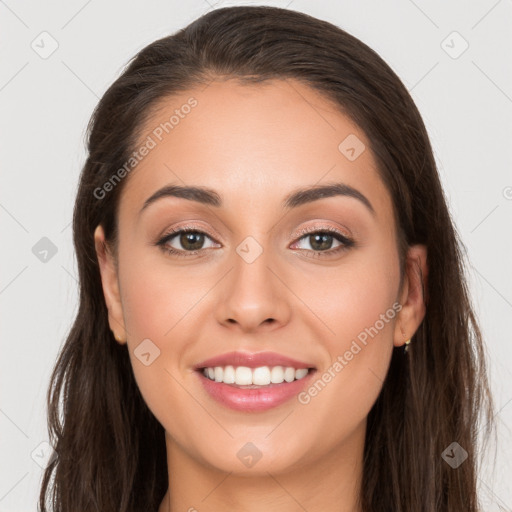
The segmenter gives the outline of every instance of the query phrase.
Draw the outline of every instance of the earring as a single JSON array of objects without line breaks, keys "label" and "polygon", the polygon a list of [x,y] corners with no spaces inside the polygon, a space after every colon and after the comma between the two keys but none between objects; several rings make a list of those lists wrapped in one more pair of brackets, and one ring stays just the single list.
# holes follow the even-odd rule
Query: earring
[{"label": "earring", "polygon": [[121,336],[116,333],[114,333],[114,335],[115,339],[119,342],[123,341],[122,340]]},{"label": "earring", "polygon": [[409,349],[409,346],[411,342],[411,339],[408,339],[405,343],[404,353],[407,353]]}]

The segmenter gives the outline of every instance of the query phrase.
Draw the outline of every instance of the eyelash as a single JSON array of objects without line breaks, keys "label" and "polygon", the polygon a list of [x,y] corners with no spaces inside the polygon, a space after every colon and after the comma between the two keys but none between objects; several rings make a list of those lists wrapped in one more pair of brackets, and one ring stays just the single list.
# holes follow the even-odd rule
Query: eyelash
[{"label": "eyelash", "polygon": [[[329,234],[333,235],[335,239],[342,243],[339,247],[326,251],[319,251],[303,249],[302,250],[315,255],[314,257],[327,257],[349,249],[355,245],[354,241],[335,229],[330,227],[321,228],[313,227],[301,229],[295,236],[299,237],[297,241],[303,239],[306,235],[319,234]],[[166,253],[173,256],[182,257],[187,257],[197,255],[202,249],[198,251],[188,251],[178,250],[166,246],[167,243],[178,235],[185,233],[194,233],[203,234],[213,239],[211,235],[197,228],[191,227],[184,227],[184,228],[173,230],[163,236],[155,245],[159,246]]]}]

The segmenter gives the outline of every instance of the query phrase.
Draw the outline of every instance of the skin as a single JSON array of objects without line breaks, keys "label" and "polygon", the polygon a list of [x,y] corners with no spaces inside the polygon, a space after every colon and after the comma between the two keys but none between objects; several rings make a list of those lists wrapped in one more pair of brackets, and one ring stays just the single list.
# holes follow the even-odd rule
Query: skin
[{"label": "skin", "polygon": [[[366,418],[381,389],[394,346],[400,346],[415,333],[425,314],[419,267],[427,278],[425,246],[410,246],[402,289],[392,199],[380,178],[366,135],[319,93],[298,82],[280,80],[251,86],[220,80],[165,99],[143,127],[141,141],[193,95],[199,104],[141,161],[128,177],[120,199],[118,271],[111,253],[105,249],[102,226],[96,228],[95,239],[110,326],[120,343],[127,343],[137,384],[148,406],[165,429],[170,488],[158,511],[237,511],[360,511],[357,499],[360,490]],[[358,334],[375,323],[397,301],[403,307],[307,405],[293,399],[269,411],[252,413],[232,411],[213,400],[203,389],[193,366],[205,359],[233,350],[274,351],[313,364],[320,375],[348,350]],[[359,190],[373,205],[375,216],[358,199],[342,196],[328,197],[289,211],[282,210],[281,201],[295,189],[340,181]],[[172,228],[191,224],[205,234],[202,253],[181,258],[164,253],[155,243]],[[146,198],[167,184],[200,185],[216,190],[223,199],[223,207],[206,206],[186,199],[169,197],[158,200],[138,215]],[[334,254],[340,243],[334,237],[324,249],[307,235],[295,234],[301,227],[334,228],[355,241],[355,246]],[[358,158],[350,162],[337,146],[350,134],[355,134],[367,147]],[[160,355],[147,367],[134,356],[134,350],[147,337],[160,349]],[[250,235],[264,250],[250,265],[235,250]],[[259,461],[248,469],[236,454],[249,441],[262,453]],[[178,250],[193,252],[177,236],[167,244]],[[325,257],[310,253],[319,246]]]}]

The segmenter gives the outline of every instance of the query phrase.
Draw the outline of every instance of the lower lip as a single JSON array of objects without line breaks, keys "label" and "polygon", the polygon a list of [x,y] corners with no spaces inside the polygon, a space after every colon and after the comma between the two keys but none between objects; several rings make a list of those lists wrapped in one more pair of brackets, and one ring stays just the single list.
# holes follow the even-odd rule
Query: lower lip
[{"label": "lower lip", "polygon": [[202,370],[197,371],[204,388],[212,398],[227,407],[238,411],[253,412],[264,411],[280,405],[286,402],[300,393],[309,383],[316,370],[309,370],[308,374],[301,379],[290,382],[284,382],[280,384],[272,384],[258,388],[242,388],[232,385],[214,381],[204,376]]}]

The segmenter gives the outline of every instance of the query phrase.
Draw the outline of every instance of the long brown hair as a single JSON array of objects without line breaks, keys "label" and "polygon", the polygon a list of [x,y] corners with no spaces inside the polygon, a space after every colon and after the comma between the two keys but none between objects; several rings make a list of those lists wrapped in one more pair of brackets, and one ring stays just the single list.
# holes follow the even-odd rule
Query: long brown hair
[{"label": "long brown hair", "polygon": [[[428,251],[428,283],[425,290],[426,314],[406,354],[396,347],[381,394],[368,415],[361,500],[364,511],[425,512],[479,511],[477,495],[478,454],[477,430],[490,431],[492,411],[481,333],[472,307],[466,281],[465,251],[451,219],[426,130],[414,102],[399,78],[375,51],[337,26],[299,12],[273,7],[240,6],[212,10],[173,35],[157,40],[140,51],[102,97],[94,112],[88,128],[88,157],[82,170],[73,217],[74,243],[79,271],[79,310],[53,371],[48,392],[48,430],[56,455],[44,472],[39,502],[41,512],[50,504],[56,512],[127,512],[156,511],[167,489],[168,479],[164,430],[147,407],[136,385],[126,346],[116,343],[109,327],[93,237],[96,226],[102,224],[109,244],[116,245],[118,202],[128,176],[100,199],[97,191],[120,169],[134,151],[141,129],[153,107],[166,96],[215,79],[236,79],[245,84],[272,79],[296,79],[320,92],[361,127],[366,134],[394,204],[402,263],[408,245],[424,243]],[[441,455],[455,441],[468,453],[468,458],[455,470]]]}]

